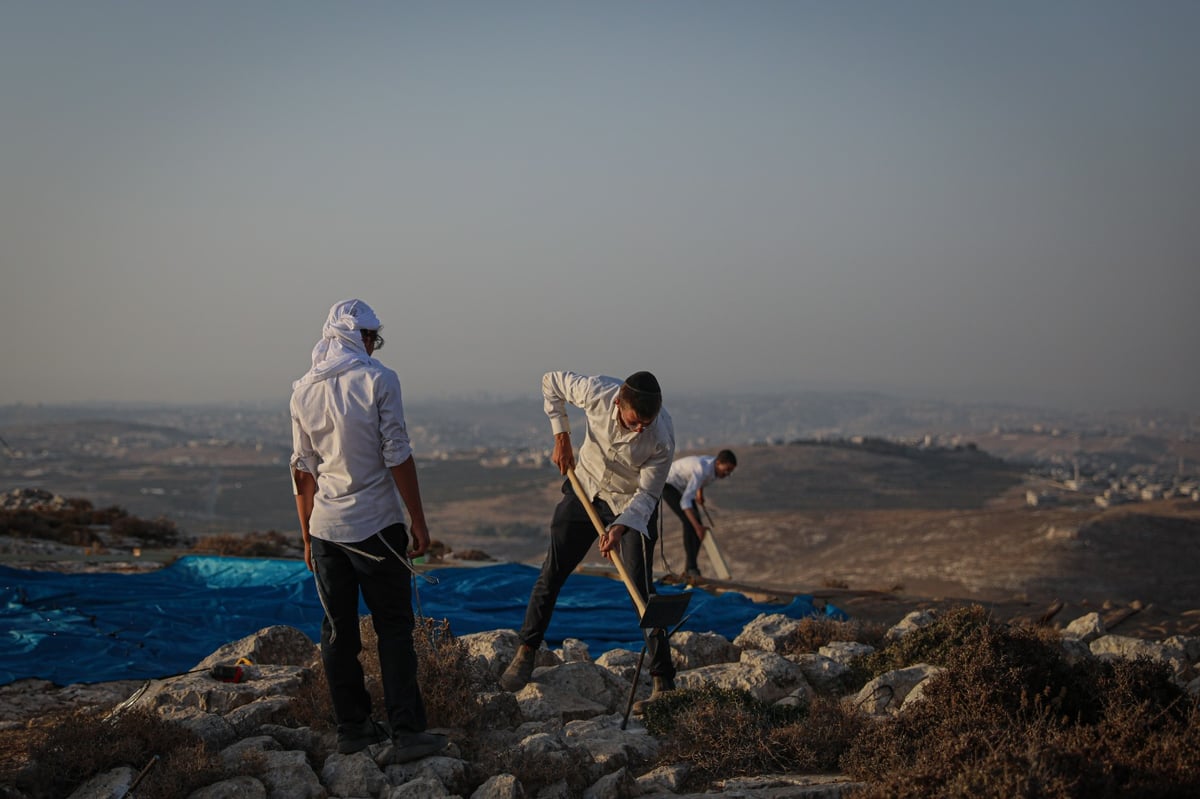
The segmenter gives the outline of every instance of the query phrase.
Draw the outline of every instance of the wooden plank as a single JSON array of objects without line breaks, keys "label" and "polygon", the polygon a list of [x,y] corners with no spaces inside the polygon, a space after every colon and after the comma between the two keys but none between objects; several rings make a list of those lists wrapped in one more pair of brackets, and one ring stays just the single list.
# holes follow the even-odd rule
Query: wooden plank
[{"label": "wooden plank", "polygon": [[703,541],[704,547],[718,579],[725,580],[730,580],[732,577],[729,567],[717,543],[713,530],[710,526],[706,531]]}]

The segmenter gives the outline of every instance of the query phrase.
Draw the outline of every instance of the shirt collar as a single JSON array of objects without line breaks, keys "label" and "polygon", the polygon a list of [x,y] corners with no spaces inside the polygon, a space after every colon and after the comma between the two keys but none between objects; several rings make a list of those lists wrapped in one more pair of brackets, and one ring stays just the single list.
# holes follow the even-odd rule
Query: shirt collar
[{"label": "shirt collar", "polygon": [[[622,423],[619,417],[619,406],[618,402],[614,400],[611,407],[610,416],[610,436],[613,441],[618,441],[622,442],[635,440],[639,434],[637,431],[627,429]],[[653,425],[646,427],[642,432],[648,431]]]}]

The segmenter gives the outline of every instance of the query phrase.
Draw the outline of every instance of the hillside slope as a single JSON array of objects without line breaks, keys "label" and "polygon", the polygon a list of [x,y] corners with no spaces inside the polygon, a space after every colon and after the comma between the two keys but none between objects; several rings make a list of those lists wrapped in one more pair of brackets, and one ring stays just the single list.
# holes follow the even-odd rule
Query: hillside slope
[{"label": "hillside slope", "polygon": [[[1058,600],[1066,621],[1090,610],[1140,607],[1125,628],[1200,632],[1200,582],[1193,565],[1200,561],[1200,506],[1180,499],[1103,510],[1085,501],[1053,508],[1026,507],[1023,493],[1032,480],[1007,463],[973,450],[920,450],[803,444],[738,448],[739,468],[732,477],[708,488],[709,504],[717,538],[738,582],[797,593],[818,593],[861,615],[899,616],[901,608],[961,601],[986,602],[999,614],[1037,616]],[[513,491],[480,498],[437,503],[430,518],[436,533],[454,548],[477,547],[499,558],[538,563],[544,551],[546,525],[560,494],[560,479],[549,469],[544,480],[510,481]],[[682,571],[683,551],[678,521],[668,514],[654,570],[660,574]],[[706,555],[701,553],[701,569],[711,574]],[[588,563],[602,563],[594,553]]]}]

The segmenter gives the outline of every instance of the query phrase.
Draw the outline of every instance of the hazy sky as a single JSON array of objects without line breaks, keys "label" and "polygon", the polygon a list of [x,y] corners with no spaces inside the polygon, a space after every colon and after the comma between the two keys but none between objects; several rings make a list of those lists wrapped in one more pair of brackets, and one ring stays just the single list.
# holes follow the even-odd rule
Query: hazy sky
[{"label": "hazy sky", "polygon": [[373,305],[385,324],[384,361],[398,370],[409,400],[480,391],[534,394],[547,368],[618,375],[650,368],[670,392],[865,388],[930,397],[1114,408],[1155,405],[1200,409],[1200,2],[669,2],[39,2],[0,1],[0,402],[287,400],[332,302],[358,295]]}]

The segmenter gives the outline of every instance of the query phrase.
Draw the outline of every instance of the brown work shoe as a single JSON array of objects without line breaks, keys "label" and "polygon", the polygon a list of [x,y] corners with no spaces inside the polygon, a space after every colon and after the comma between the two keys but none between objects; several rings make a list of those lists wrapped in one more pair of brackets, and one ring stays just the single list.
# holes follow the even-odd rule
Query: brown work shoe
[{"label": "brown work shoe", "polygon": [[642,715],[649,704],[656,701],[664,695],[664,694],[675,690],[675,685],[672,677],[668,677],[654,676],[652,691],[648,698],[635,702],[632,708],[633,715]]},{"label": "brown work shoe", "polygon": [[534,665],[536,649],[522,643],[517,649],[512,661],[500,678],[499,683],[503,690],[513,692],[518,691],[528,683],[531,677]]}]

